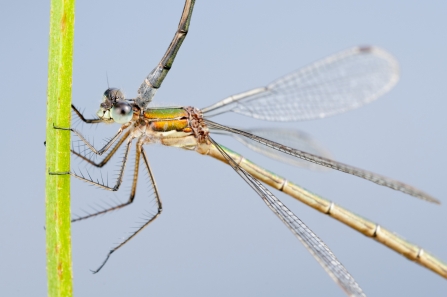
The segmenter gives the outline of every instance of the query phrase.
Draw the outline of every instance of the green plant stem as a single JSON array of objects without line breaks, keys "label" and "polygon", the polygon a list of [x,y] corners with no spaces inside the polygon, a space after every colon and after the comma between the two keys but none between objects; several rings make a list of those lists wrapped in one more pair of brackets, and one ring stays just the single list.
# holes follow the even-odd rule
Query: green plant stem
[{"label": "green plant stem", "polygon": [[46,141],[46,201],[46,243],[48,290],[48,296],[53,297],[72,296],[73,289],[72,278],[70,219],[70,175],[49,175],[48,172],[68,172],[70,168],[70,131],[53,129],[53,125],[70,128],[71,110],[72,65],[73,57],[74,31],[74,0],[51,0],[50,31],[47,103]]}]

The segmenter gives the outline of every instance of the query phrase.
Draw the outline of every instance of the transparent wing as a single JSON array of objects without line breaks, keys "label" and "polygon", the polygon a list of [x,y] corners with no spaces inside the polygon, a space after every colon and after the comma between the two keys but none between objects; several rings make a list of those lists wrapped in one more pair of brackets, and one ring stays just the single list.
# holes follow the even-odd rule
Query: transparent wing
[{"label": "transparent wing", "polygon": [[346,164],[296,149],[278,143],[241,130],[218,124],[209,120],[205,120],[206,123],[210,128],[223,130],[237,134],[248,138],[261,144],[290,155],[307,161],[343,172],[350,174],[389,188],[396,190],[432,203],[440,204],[440,201],[428,194],[414,187],[404,183],[381,175]]},{"label": "transparent wing", "polygon": [[[250,133],[285,145],[300,150],[327,158],[331,158],[330,153],[319,144],[308,134],[297,129],[277,128],[255,128],[251,129],[243,129]],[[327,170],[327,167],[326,167],[309,162],[278,151],[253,140],[230,132],[219,130],[212,130],[212,134],[222,134],[234,137],[237,140],[249,148],[263,155],[286,164],[309,169],[323,171]]]},{"label": "transparent wing", "polygon": [[389,53],[377,47],[354,47],[321,60],[278,79],[267,86],[229,97],[209,107],[202,109],[203,114],[208,117],[231,111],[263,120],[278,121],[289,121],[306,120],[325,117],[357,108],[376,99],[388,91],[397,83],[399,76],[398,62]]},{"label": "transparent wing", "polygon": [[301,242],[305,247],[325,270],[329,275],[345,292],[349,296],[366,296],[355,280],[338,260],[324,242],[314,233],[291,211],[261,183],[237,164],[211,137],[210,140],[222,154],[231,166],[257,193],[274,213],[289,229]]}]

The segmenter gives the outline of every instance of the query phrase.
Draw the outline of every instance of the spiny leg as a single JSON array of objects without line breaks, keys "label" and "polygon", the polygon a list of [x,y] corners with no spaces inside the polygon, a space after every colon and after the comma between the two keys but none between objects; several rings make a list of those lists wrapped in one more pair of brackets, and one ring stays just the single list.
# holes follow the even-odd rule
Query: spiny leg
[{"label": "spiny leg", "polygon": [[118,131],[104,146],[104,147],[99,150],[95,149],[91,143],[85,139],[85,138],[81,133],[76,130],[72,128],[67,128],[55,126],[53,125],[54,129],[56,129],[70,131],[76,134],[86,145],[92,152],[98,155],[101,155],[110,148],[113,144],[119,137],[122,133],[123,131],[129,127],[131,123],[127,123],[123,125],[122,126]]},{"label": "spiny leg", "polygon": [[[141,149],[137,145],[134,170],[133,179],[131,190],[128,201],[124,203],[118,204],[109,208],[104,209],[100,211],[83,216],[71,220],[74,222],[86,219],[107,213],[124,207],[132,203],[135,197],[138,177],[140,157],[140,153]],[[104,187],[104,186],[98,183],[93,182],[89,180],[86,181],[106,189],[116,191],[119,187],[121,183],[123,175],[125,165],[127,161],[128,152],[130,148],[131,140],[129,140],[121,168],[118,181],[115,187],[113,188]],[[84,180],[86,179],[81,179]]]},{"label": "spiny leg", "polygon": [[73,110],[80,120],[81,119],[84,123],[91,124],[95,124],[103,122],[103,120],[99,118],[91,119],[86,119],[80,111],[72,104],[71,106]]},{"label": "spiny leg", "polygon": [[[107,262],[111,255],[113,253],[133,238],[160,215],[162,211],[162,203],[158,191],[156,184],[148,159],[144,150],[142,146],[142,142],[137,142],[137,154],[139,158],[141,152],[146,169],[147,169],[150,180],[152,187],[153,192],[155,196],[158,208],[157,212],[145,221],[143,225],[142,225],[135,231],[129,236],[119,244],[110,250],[106,257],[106,258],[99,268],[91,272],[95,273],[99,272]],[[136,190],[137,178],[138,170],[136,170],[134,174],[134,178],[132,188],[134,195]]]},{"label": "spiny leg", "polygon": [[105,157],[101,162],[97,163],[93,160],[84,155],[79,152],[74,150],[75,149],[71,149],[71,152],[78,157],[87,162],[91,165],[96,167],[101,168],[107,164],[108,162],[118,150],[122,144],[130,134],[131,130],[128,130],[115,145],[112,149]]},{"label": "spiny leg", "polygon": [[88,183],[110,191],[117,191],[121,185],[125,167],[126,163],[127,163],[129,150],[132,142],[133,138],[129,138],[128,141],[124,156],[117,181],[114,187],[110,187],[107,185],[98,181],[94,181],[91,176],[87,178],[81,174],[82,175],[78,175],[77,173],[69,171],[70,172],[49,172],[50,175],[64,175],[68,174]]}]

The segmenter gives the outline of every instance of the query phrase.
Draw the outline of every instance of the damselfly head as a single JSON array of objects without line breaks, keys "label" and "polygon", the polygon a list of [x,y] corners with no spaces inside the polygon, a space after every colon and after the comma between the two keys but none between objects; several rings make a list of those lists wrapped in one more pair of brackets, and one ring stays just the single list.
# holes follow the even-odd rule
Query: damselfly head
[{"label": "damselfly head", "polygon": [[105,121],[110,122],[114,122],[122,124],[129,122],[132,118],[133,114],[133,110],[131,106],[125,99],[123,93],[119,89],[113,88],[108,88],[104,93],[103,97],[103,101],[100,105],[100,108],[97,113],[98,117]]}]

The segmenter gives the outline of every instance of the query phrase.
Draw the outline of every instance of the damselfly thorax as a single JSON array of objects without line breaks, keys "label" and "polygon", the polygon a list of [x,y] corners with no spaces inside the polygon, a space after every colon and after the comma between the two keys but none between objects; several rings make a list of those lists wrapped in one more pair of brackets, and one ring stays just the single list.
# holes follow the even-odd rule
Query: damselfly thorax
[{"label": "damselfly thorax", "polygon": [[130,138],[137,138],[142,144],[157,143],[168,146],[182,148],[188,150],[194,150],[202,154],[208,154],[210,149],[211,144],[208,138],[209,130],[206,125],[201,111],[193,107],[173,107],[151,108],[144,110],[140,110],[137,106],[133,106],[134,113],[133,114],[132,122],[123,125],[122,129],[127,129],[128,126],[131,131]]}]

